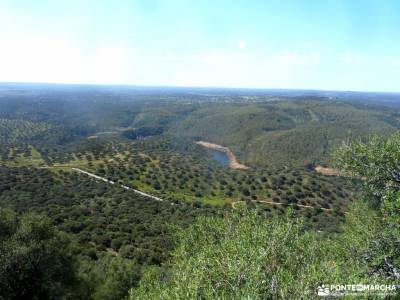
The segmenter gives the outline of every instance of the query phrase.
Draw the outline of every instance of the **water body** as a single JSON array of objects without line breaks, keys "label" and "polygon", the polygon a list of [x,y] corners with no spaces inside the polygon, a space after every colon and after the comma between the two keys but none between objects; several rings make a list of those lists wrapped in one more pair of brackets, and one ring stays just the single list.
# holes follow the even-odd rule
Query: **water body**
[{"label": "water body", "polygon": [[208,149],[209,153],[211,154],[212,158],[224,166],[228,167],[230,163],[230,160],[227,154],[224,152],[213,149]]}]

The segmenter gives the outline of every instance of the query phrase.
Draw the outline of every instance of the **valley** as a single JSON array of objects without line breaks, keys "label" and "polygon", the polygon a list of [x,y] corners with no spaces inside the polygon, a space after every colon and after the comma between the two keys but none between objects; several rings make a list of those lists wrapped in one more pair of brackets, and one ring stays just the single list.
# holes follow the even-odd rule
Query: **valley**
[{"label": "valley", "polygon": [[400,38],[400,0],[326,1],[222,1],[136,0],[112,1],[30,1],[0,0],[0,300],[251,300],[400,299]]},{"label": "valley", "polygon": [[59,86],[26,94],[15,91],[10,86],[10,92],[2,92],[0,115],[0,208],[14,210],[17,214],[36,213],[47,216],[53,226],[70,237],[74,245],[74,255],[88,268],[85,273],[96,272],[97,264],[112,264],[117,259],[123,259],[125,264],[134,263],[139,273],[151,266],[161,267],[168,263],[176,246],[174,238],[177,228],[186,229],[203,217],[218,217],[244,209],[254,211],[266,221],[284,217],[289,213],[304,220],[305,230],[329,236],[339,234],[350,209],[362,194],[359,188],[360,178],[343,177],[333,159],[336,149],[345,143],[356,140],[368,140],[372,135],[388,136],[400,129],[400,106],[387,106],[374,102],[362,102],[311,96],[292,97],[284,96],[256,95],[250,98],[237,97],[234,91],[216,91],[210,96],[198,95],[192,91],[164,90],[165,98],[154,92],[137,90],[116,90],[112,92],[99,88],[95,94],[89,93],[82,87],[65,90]]}]

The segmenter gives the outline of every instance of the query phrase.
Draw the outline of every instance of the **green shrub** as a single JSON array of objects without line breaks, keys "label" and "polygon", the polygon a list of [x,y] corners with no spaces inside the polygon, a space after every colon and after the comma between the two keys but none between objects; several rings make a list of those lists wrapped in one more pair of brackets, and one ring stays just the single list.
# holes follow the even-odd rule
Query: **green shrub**
[{"label": "green shrub", "polygon": [[202,218],[188,230],[179,233],[180,244],[174,253],[173,265],[168,274],[161,273],[155,268],[148,270],[141,282],[139,288],[131,291],[130,299],[302,299],[307,299],[316,297],[315,289],[322,284],[341,283],[358,283],[367,279],[366,273],[361,264],[352,265],[346,259],[350,256],[343,256],[347,249],[341,246],[348,245],[321,238],[317,233],[305,232],[302,221],[288,214],[266,220],[254,211],[241,210],[229,213],[223,218]]},{"label": "green shrub", "polygon": [[75,273],[73,267],[73,262],[69,249],[70,242],[67,237],[56,230],[51,224],[48,218],[35,214],[26,214],[21,217],[17,217],[12,211],[6,210],[0,208],[0,299],[47,299],[60,297],[68,294],[68,288],[74,285]]}]

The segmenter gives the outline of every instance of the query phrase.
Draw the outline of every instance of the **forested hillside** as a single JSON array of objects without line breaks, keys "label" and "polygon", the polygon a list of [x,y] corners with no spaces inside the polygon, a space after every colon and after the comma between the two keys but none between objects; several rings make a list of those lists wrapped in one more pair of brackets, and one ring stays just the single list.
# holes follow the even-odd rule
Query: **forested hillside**
[{"label": "forested hillside", "polygon": [[[89,87],[0,85],[0,279],[0,299],[123,299],[133,287],[132,298],[154,298],[157,293],[171,299],[182,298],[185,292],[195,298],[262,296],[267,287],[256,286],[257,281],[274,285],[273,276],[283,281],[269,296],[278,299],[290,294],[306,297],[309,290],[325,280],[342,277],[351,280],[368,280],[362,261],[352,269],[347,269],[348,260],[357,258],[346,254],[350,243],[360,246],[360,255],[377,255],[369,245],[377,242],[371,235],[367,245],[353,236],[369,224],[375,233],[388,224],[374,224],[389,208],[365,207],[357,204],[359,199],[385,195],[387,182],[397,171],[394,162],[385,174],[379,169],[364,170],[362,164],[351,169],[354,152],[375,149],[375,143],[344,148],[337,159],[330,154],[344,142],[368,141],[373,133],[385,137],[398,130],[400,107],[394,102],[385,105],[376,101],[342,100],[333,97],[280,95],[249,91],[157,89]],[[199,139],[225,146],[248,168],[236,169],[222,164],[206,149],[195,143]],[[395,266],[390,272],[397,272],[397,252],[391,248],[367,267],[382,275],[375,282],[380,282],[387,264]],[[182,280],[180,270],[198,269],[203,260],[226,263],[223,268],[211,264],[212,274],[201,271],[192,274],[194,282]],[[237,262],[248,265],[254,261],[269,268],[265,274],[257,268],[238,274]],[[285,278],[302,279],[304,269],[306,278],[296,293]],[[324,270],[333,272],[329,278],[312,271],[321,259]],[[283,255],[254,258],[255,253],[279,252]],[[386,151],[393,154],[397,140],[390,139]],[[331,168],[329,174],[320,172],[314,167],[321,164]],[[306,266],[289,268],[288,257]],[[376,153],[361,153],[355,161],[363,161]],[[398,227],[393,227],[383,242],[397,243],[389,239]],[[374,166],[385,163],[383,151],[381,161],[370,162]],[[356,214],[366,216],[358,224]],[[229,253],[225,262],[220,253]],[[364,193],[361,188],[366,182],[368,186]],[[299,239],[286,239],[282,237],[295,236]],[[221,248],[213,248],[219,240]],[[269,249],[270,241],[277,247]],[[354,271],[355,277],[345,277]]]},{"label": "forested hillside", "polygon": [[309,163],[329,163],[330,152],[344,140],[351,139],[365,138],[373,134],[386,135],[397,130],[400,125],[398,112],[382,107],[378,110],[373,106],[324,99],[306,100],[300,99],[296,101],[282,101],[247,105],[239,104],[227,106],[222,104],[208,105],[196,110],[171,130],[173,134],[209,141],[230,147],[246,163],[253,166],[300,165],[305,165]]},{"label": "forested hillside", "polygon": [[[337,165],[352,176],[364,178],[363,185],[363,196],[354,203],[346,216],[346,220],[340,233],[326,236],[318,232],[305,231],[302,219],[294,218],[290,211],[285,217],[271,218],[266,221],[254,211],[243,209],[227,213],[224,217],[202,218],[188,230],[180,232],[179,237],[180,244],[174,252],[172,265],[168,271],[153,268],[148,270],[142,280],[139,287],[130,291],[130,299],[156,298],[169,299],[197,298],[212,299],[263,299],[267,298],[280,299],[318,299],[317,292],[322,290],[324,296],[337,297],[375,299],[382,298],[397,299],[400,292],[397,284],[400,277],[400,212],[398,166],[400,135],[396,134],[388,139],[376,138],[366,143],[352,143],[343,145],[336,155]],[[383,288],[363,289],[364,288],[338,290],[334,288],[340,281],[347,285],[383,286]]]},{"label": "forested hillside", "polygon": [[148,90],[111,89],[82,87],[71,89],[60,88],[56,89],[21,91],[11,89],[3,94],[1,99],[0,124],[1,138],[9,143],[17,140],[39,144],[43,140],[47,144],[67,146],[86,139],[111,138],[134,140],[159,135],[166,135],[180,138],[184,137],[189,141],[204,140],[229,147],[245,163],[254,166],[304,166],[310,163],[329,163],[329,153],[345,139],[366,138],[372,134],[387,135],[399,129],[399,108],[395,102],[373,101],[365,94],[365,99],[343,100],[331,97],[305,96],[296,97],[255,94],[251,97],[245,97],[229,91],[208,95],[178,90],[153,91],[153,95]]},{"label": "forested hillside", "polygon": [[[26,238],[31,240],[30,234],[31,230],[46,230],[62,232],[68,236],[60,235],[61,242],[69,245],[62,254],[64,267],[75,269],[71,271],[56,270],[57,274],[55,278],[50,278],[51,284],[58,284],[56,280],[60,280],[66,285],[67,291],[55,291],[59,293],[67,293],[71,299],[95,297],[95,299],[108,299],[114,295],[124,295],[130,287],[139,281],[142,267],[153,265],[160,265],[166,261],[176,242],[173,238],[174,226],[184,227],[193,222],[198,215],[213,215],[218,213],[212,206],[199,207],[184,203],[160,202],[140,196],[130,191],[98,181],[92,180],[86,176],[69,171],[20,167],[16,168],[0,167],[0,213],[8,215],[7,209],[11,209],[19,215],[34,212],[33,218],[45,219],[45,228],[41,229],[34,224],[32,229],[26,228]],[[0,256],[11,251],[3,259],[13,260],[4,264],[0,276],[3,284],[9,285],[5,298],[0,293],[0,299],[28,299],[39,293],[56,295],[45,282],[41,282],[44,286],[39,289],[21,288],[35,279],[28,274],[25,282],[20,282],[7,275],[13,272],[35,272],[36,265],[29,262],[39,255],[36,243],[32,245],[33,249],[19,254],[10,241],[15,237],[8,237],[3,240],[0,235]],[[59,266],[52,260],[43,261],[38,258],[38,262],[44,273]],[[6,229],[15,223],[2,216],[1,235],[6,234]],[[49,246],[44,255],[54,255],[57,261],[58,256],[50,251],[60,251]],[[44,243],[41,232],[37,237],[39,243]],[[102,291],[104,284],[111,284],[106,290]],[[127,280],[127,286],[121,285],[123,280]],[[67,273],[71,280],[63,278]],[[70,286],[77,291],[69,291]],[[7,258],[13,254],[16,258]],[[94,296],[99,293],[103,296]]]}]

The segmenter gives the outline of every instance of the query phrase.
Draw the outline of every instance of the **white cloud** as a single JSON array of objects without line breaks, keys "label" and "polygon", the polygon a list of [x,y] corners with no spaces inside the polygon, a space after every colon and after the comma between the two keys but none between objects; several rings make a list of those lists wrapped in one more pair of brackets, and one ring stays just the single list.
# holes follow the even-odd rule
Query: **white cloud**
[{"label": "white cloud", "polygon": [[393,90],[397,89],[392,82],[376,84],[378,74],[384,74],[385,78],[398,78],[400,74],[400,56],[375,56],[356,53],[350,51],[340,54],[325,55],[322,61],[320,53],[287,51],[265,53],[261,50],[249,51],[245,41],[240,41],[238,48],[230,51],[219,49],[195,54],[170,50],[165,52],[136,49],[121,42],[103,41],[99,44],[92,43],[88,45],[83,42],[62,34],[23,33],[7,36],[0,28],[0,81],[52,82],[65,83],[99,83],[163,85],[202,86],[246,87],[301,88],[370,89],[376,85],[376,89],[385,90]]},{"label": "white cloud", "polygon": [[359,54],[349,51],[348,51],[341,55],[340,60],[343,63],[349,65],[359,65],[363,63],[367,60],[367,57],[363,55]]},{"label": "white cloud", "polygon": [[395,68],[400,67],[400,56],[389,56],[371,55],[367,55],[348,51],[339,56],[339,62],[345,65],[355,66],[369,68],[383,67],[390,68]]},{"label": "white cloud", "polygon": [[123,47],[113,46],[115,47],[102,46],[92,49],[91,53],[82,50],[79,44],[73,40],[61,34],[54,36],[39,34],[32,34],[28,36],[17,36],[13,38],[0,38],[0,81],[50,82],[63,83],[126,83],[137,70],[133,61],[131,51]]},{"label": "white cloud", "polygon": [[382,59],[383,61],[383,63],[387,64],[387,65],[396,67],[400,67],[400,56],[398,57],[391,56],[387,56]]},{"label": "white cloud", "polygon": [[320,55],[314,54],[300,54],[287,52],[282,54],[275,54],[269,55],[264,58],[264,62],[268,65],[273,66],[289,67],[310,66],[314,66],[319,64],[321,59],[320,60]]},{"label": "white cloud", "polygon": [[243,53],[231,53],[217,52],[219,53],[204,54],[192,56],[192,58],[196,61],[202,62],[205,63],[210,63],[214,64],[215,63],[219,64],[224,63],[232,63],[245,62],[249,61],[250,57],[249,54]]},{"label": "white cloud", "polygon": [[87,72],[90,76],[89,81],[99,83],[125,83],[129,82],[129,78],[136,72],[137,72],[137,68],[134,64],[132,57],[132,53],[129,53],[127,49],[123,47],[106,47],[97,48],[93,59],[89,59],[89,63]]},{"label": "white cloud", "polygon": [[66,38],[62,37],[38,36],[33,35],[28,37],[16,37],[13,39],[1,39],[0,46],[0,80],[9,81],[62,81],[69,80],[80,67],[82,62],[80,50]]},{"label": "white cloud", "polygon": [[257,52],[228,52],[220,50],[215,52],[196,55],[183,58],[181,62],[174,72],[175,76],[170,78],[176,84],[186,86],[214,86],[237,87],[244,87],[299,88],[304,87],[304,82],[311,79],[313,82],[321,60],[318,54],[302,54],[291,52],[275,53],[267,55]]}]

